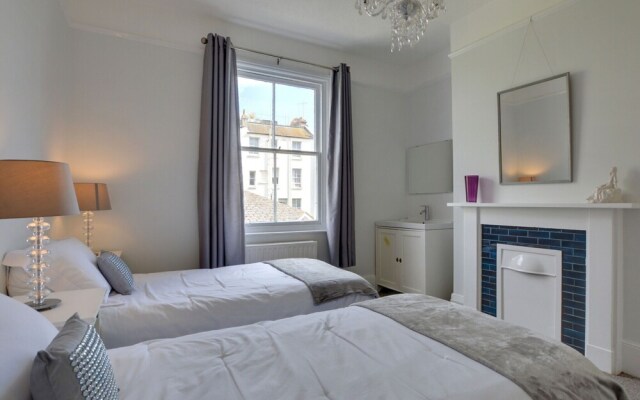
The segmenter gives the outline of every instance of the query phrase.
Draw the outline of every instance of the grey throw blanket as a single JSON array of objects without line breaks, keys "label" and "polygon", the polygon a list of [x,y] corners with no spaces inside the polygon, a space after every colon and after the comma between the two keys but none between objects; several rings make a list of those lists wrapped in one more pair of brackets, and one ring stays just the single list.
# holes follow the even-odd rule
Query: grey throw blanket
[{"label": "grey throw blanket", "polygon": [[386,316],[414,331],[437,341],[486,366],[507,378],[519,386],[533,399],[574,399],[578,400],[595,399],[628,399],[623,389],[608,376],[596,368],[590,361],[573,349],[559,342],[547,339],[531,331],[485,315],[469,308],[431,297],[422,295],[403,294],[370,301],[361,302],[357,305]]},{"label": "grey throw blanket", "polygon": [[351,294],[358,294],[369,295],[374,298],[378,297],[378,293],[372,285],[357,274],[332,266],[320,260],[300,258],[274,260],[265,262],[284,273],[297,279],[306,284],[310,291],[315,305],[321,304]]}]

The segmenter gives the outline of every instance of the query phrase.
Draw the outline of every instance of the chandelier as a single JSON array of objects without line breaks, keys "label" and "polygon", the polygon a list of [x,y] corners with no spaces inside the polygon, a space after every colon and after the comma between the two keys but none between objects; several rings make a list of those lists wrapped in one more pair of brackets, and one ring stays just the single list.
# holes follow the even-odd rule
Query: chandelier
[{"label": "chandelier", "polygon": [[356,0],[355,6],[361,15],[363,12],[370,16],[374,17],[380,15],[382,19],[390,18],[392,26],[391,51],[400,50],[407,45],[412,46],[419,41],[424,34],[429,21],[438,17],[440,14],[445,12],[444,0]]}]

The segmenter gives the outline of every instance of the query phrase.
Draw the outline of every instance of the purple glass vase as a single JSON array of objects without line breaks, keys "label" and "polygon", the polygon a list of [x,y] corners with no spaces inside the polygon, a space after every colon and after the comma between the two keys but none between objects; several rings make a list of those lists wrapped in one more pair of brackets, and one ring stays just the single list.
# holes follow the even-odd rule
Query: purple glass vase
[{"label": "purple glass vase", "polygon": [[466,200],[468,202],[477,202],[478,187],[479,179],[479,175],[466,175],[465,178]]}]

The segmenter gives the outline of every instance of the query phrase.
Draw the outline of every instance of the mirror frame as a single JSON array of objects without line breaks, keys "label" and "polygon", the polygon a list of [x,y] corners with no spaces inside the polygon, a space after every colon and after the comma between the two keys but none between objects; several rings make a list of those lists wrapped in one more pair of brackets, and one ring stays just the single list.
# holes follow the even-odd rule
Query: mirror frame
[{"label": "mirror frame", "polygon": [[[499,180],[501,185],[519,185],[542,184],[565,183],[569,183],[573,182],[573,129],[571,85],[570,80],[570,72],[560,74],[505,90],[501,91],[497,93],[498,111],[498,135],[499,157]],[[566,86],[568,103],[569,125],[569,178],[567,179],[548,181],[503,182],[502,149],[502,122],[501,95],[528,87],[533,86],[563,77],[566,78]]]}]

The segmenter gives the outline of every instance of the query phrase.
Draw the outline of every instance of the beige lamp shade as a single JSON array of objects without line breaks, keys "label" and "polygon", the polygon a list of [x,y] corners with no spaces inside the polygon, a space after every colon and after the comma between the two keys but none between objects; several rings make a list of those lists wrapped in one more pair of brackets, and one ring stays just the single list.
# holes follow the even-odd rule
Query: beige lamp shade
[{"label": "beige lamp shade", "polygon": [[90,211],[111,210],[110,200],[108,192],[107,185],[103,183],[74,183],[75,189],[80,210],[83,211]]},{"label": "beige lamp shade", "polygon": [[0,219],[44,217],[78,214],[79,210],[69,166],[65,163],[34,160],[0,160]]}]

